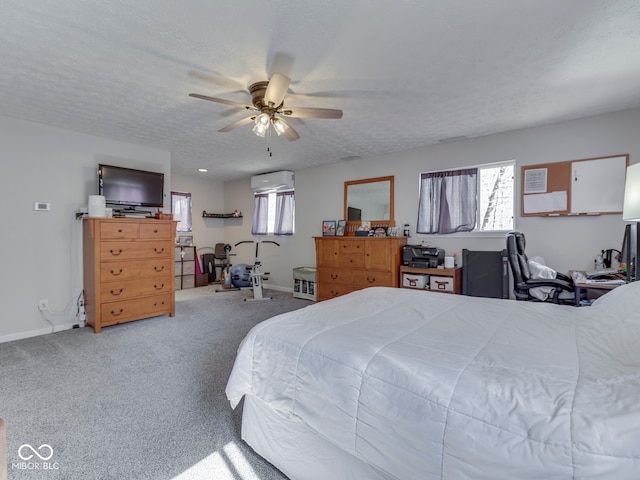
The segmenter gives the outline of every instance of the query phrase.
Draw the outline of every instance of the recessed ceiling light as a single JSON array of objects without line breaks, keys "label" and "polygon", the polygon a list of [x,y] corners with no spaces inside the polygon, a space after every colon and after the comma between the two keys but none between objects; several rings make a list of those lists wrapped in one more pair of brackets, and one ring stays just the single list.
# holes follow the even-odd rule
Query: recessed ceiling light
[{"label": "recessed ceiling light", "polygon": [[206,173],[208,170],[205,168],[199,168],[198,171],[204,173]]}]

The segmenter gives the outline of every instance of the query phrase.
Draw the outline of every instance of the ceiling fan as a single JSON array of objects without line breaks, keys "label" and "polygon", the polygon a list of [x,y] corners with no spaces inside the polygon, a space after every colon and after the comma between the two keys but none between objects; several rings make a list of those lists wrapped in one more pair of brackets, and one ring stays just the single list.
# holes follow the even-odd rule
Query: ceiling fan
[{"label": "ceiling fan", "polygon": [[252,97],[252,106],[233,101],[194,93],[190,93],[188,96],[246,109],[256,113],[255,115],[241,119],[219,130],[219,132],[227,132],[237,127],[254,123],[253,132],[263,138],[272,125],[278,136],[282,135],[290,141],[300,139],[299,135],[291,125],[283,117],[300,118],[313,118],[336,119],[342,118],[343,114],[342,110],[322,108],[284,107],[284,99],[290,84],[290,78],[280,73],[274,73],[269,81],[260,81],[249,85],[249,92]]}]

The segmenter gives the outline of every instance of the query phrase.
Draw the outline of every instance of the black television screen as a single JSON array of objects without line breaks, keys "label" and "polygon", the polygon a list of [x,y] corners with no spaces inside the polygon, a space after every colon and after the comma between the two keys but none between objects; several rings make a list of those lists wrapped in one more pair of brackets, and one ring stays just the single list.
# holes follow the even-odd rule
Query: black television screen
[{"label": "black television screen", "polygon": [[104,196],[107,204],[134,207],[138,206],[147,207],[162,207],[164,202],[164,174],[160,173],[100,164],[98,171],[98,194]]}]

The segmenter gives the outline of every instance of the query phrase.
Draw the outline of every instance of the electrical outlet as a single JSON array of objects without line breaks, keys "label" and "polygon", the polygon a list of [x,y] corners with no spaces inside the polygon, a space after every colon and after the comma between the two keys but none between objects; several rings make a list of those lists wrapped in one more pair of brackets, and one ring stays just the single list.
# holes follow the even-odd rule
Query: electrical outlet
[{"label": "electrical outlet", "polygon": [[49,307],[48,304],[48,300],[46,299],[42,299],[44,300],[39,300],[38,305],[39,310],[42,312],[47,311]]}]

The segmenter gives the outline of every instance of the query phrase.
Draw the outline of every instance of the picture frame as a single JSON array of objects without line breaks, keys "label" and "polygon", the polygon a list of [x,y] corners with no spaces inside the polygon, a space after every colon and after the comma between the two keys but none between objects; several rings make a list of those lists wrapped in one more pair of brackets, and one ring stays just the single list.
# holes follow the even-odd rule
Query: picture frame
[{"label": "picture frame", "polygon": [[178,239],[178,245],[183,246],[192,246],[193,244],[193,237],[191,236],[179,236]]},{"label": "picture frame", "polygon": [[346,220],[338,220],[337,224],[336,235],[339,236],[343,236],[345,235],[346,225]]},{"label": "picture frame", "polygon": [[322,223],[322,235],[325,236],[335,236],[336,234],[336,221],[334,220],[324,220]]}]

